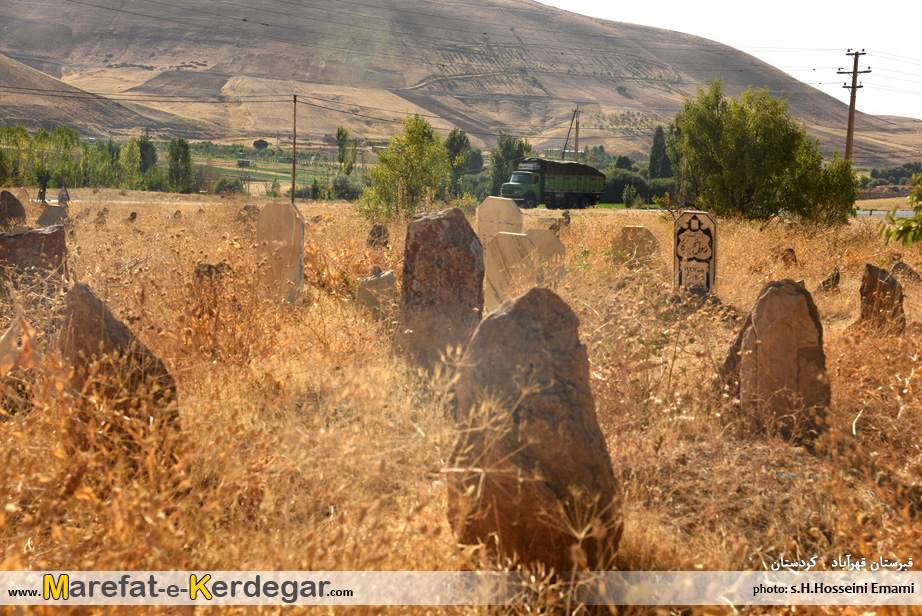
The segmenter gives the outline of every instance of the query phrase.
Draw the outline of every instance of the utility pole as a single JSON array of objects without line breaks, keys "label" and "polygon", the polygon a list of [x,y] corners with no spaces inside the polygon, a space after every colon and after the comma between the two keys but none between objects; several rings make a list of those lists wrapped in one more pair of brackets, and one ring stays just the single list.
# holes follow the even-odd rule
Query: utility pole
[{"label": "utility pole", "polygon": [[291,200],[292,207],[295,203],[296,175],[296,162],[297,158],[296,149],[296,122],[297,100],[297,96],[296,93],[293,97],[293,136],[292,177]]},{"label": "utility pole", "polygon": [[579,162],[579,117],[580,113],[579,110],[579,106],[577,105],[575,116],[576,120],[575,129],[574,152],[574,162]]},{"label": "utility pole", "polygon": [[846,55],[854,56],[854,68],[850,71],[846,71],[840,68],[837,74],[852,74],[852,85],[844,84],[843,88],[851,89],[847,136],[845,155],[845,160],[851,160],[853,148],[854,127],[856,100],[856,90],[864,86],[858,84],[857,79],[859,74],[870,73],[870,67],[864,71],[858,71],[858,67],[859,57],[866,54],[863,49],[860,52],[849,49]]}]

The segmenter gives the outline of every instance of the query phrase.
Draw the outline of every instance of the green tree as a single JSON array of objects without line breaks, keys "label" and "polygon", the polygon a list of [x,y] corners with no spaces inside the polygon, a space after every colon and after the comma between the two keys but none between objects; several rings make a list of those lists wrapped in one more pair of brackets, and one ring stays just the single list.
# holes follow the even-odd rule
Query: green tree
[{"label": "green tree", "polygon": [[0,186],[6,186],[13,178],[14,173],[12,161],[11,159],[3,149],[0,149]]},{"label": "green tree", "polygon": [[143,175],[152,167],[156,165],[158,159],[158,155],[154,143],[150,141],[148,133],[146,131],[138,140],[138,144],[140,152],[140,163],[139,170]]},{"label": "green tree", "polygon": [[695,200],[697,207],[706,208],[719,215],[766,221],[785,212],[809,221],[839,222],[855,212],[854,174],[848,161],[836,160],[825,170],[815,142],[807,139],[804,127],[788,110],[788,99],[776,99],[765,89],[746,89],[739,98],[725,97],[721,80],[715,80],[705,89],[699,87],[697,99],[685,98],[682,111],[675,118],[676,131],[670,131],[670,153],[674,169],[681,169],[683,198]]},{"label": "green tree", "polygon": [[651,179],[672,177],[672,171],[670,162],[667,154],[665,132],[662,125],[658,125],[655,130],[650,153],[649,172],[649,178]]},{"label": "green tree", "polygon": [[532,148],[527,140],[516,137],[502,130],[497,138],[497,146],[491,151],[490,162],[491,194],[495,196],[499,195],[501,185],[509,181],[513,171],[518,168],[519,163],[531,154]]},{"label": "green tree", "polygon": [[353,139],[347,156],[345,158],[345,163],[343,168],[343,172],[346,176],[350,175],[354,167],[357,157],[357,140]]},{"label": "green tree", "polygon": [[419,209],[426,199],[437,195],[445,184],[449,173],[450,165],[444,145],[429,123],[419,115],[406,116],[402,132],[392,135],[387,149],[379,152],[377,164],[369,170],[370,187],[362,194],[363,212],[370,217],[387,219],[399,215],[411,215]]},{"label": "green tree", "polygon": [[335,140],[338,150],[338,157],[337,159],[342,169],[345,164],[346,160],[349,136],[349,132],[344,126],[339,126],[336,131]]},{"label": "green tree", "polygon": [[269,144],[266,140],[262,139],[258,139],[253,142],[254,149],[259,150],[263,150],[268,148]]},{"label": "green tree", "polygon": [[464,173],[468,170],[471,159],[471,144],[466,132],[462,129],[455,127],[449,134],[445,141],[445,146],[451,167],[452,178],[451,179],[451,184],[453,192],[457,192],[460,186],[461,178]]},{"label": "green tree", "polygon": [[135,190],[140,188],[142,175],[141,170],[141,151],[139,143],[137,139],[131,139],[127,145],[122,148],[119,159],[119,186],[124,189]]},{"label": "green tree", "polygon": [[618,169],[631,170],[633,169],[634,162],[632,158],[628,156],[624,155],[620,155],[615,159],[614,167]]},{"label": "green tree", "polygon": [[171,192],[179,193],[191,193],[195,185],[195,170],[189,145],[183,137],[176,137],[170,140],[168,148],[168,180]]},{"label": "green tree", "polygon": [[913,245],[922,242],[922,175],[915,174],[912,179],[912,186],[908,200],[909,205],[913,208],[913,218],[896,219],[897,206],[888,214],[886,219],[890,226],[881,225],[881,233],[888,243],[892,241],[899,241],[907,249]]}]

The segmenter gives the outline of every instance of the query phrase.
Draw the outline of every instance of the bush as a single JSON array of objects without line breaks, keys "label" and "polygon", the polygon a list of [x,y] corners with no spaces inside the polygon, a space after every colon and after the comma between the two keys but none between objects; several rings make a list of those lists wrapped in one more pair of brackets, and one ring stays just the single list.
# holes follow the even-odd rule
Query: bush
[{"label": "bush", "polygon": [[336,175],[332,180],[331,189],[331,194],[334,199],[340,199],[350,201],[356,201],[361,195],[365,188],[365,185],[361,178],[340,173]]},{"label": "bush", "polygon": [[245,190],[242,182],[240,178],[236,178],[230,179],[226,178],[222,178],[217,184],[215,188],[215,193],[223,195],[244,194]]},{"label": "bush", "polygon": [[629,170],[614,167],[610,167],[605,171],[606,177],[604,201],[610,203],[615,203],[620,202],[624,192],[625,187],[631,186],[635,189],[638,196],[645,201],[649,198],[649,190],[647,182],[642,176]]}]

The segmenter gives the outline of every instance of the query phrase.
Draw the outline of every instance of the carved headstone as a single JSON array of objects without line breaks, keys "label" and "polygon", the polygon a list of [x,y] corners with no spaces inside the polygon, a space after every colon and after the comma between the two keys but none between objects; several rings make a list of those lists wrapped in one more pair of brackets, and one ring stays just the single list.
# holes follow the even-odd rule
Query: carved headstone
[{"label": "carved headstone", "polygon": [[303,287],[303,256],[305,241],[305,221],[298,209],[289,202],[271,202],[260,212],[257,222],[257,253],[260,260],[266,259],[267,265],[261,276],[261,285],[268,298],[280,298],[292,303],[299,297]]},{"label": "carved headstone", "polygon": [[527,234],[498,232],[486,245],[484,261],[485,267],[485,285],[484,292],[485,308],[488,312],[496,308],[504,301],[520,294],[538,284],[539,259],[535,245]]},{"label": "carved headstone", "polygon": [[356,293],[356,303],[359,308],[369,310],[375,320],[386,320],[392,312],[395,297],[396,279],[393,270],[385,271],[360,279]]},{"label": "carved headstone", "polygon": [[48,205],[43,210],[36,223],[40,227],[45,227],[55,225],[61,225],[68,226],[72,224],[70,217],[66,208],[61,206]]},{"label": "carved headstone", "polygon": [[23,225],[26,221],[26,213],[23,205],[17,197],[7,190],[3,190],[0,194],[0,231],[7,231],[18,225]]},{"label": "carved headstone", "polygon": [[484,298],[484,253],[482,245],[460,209],[453,208],[448,210],[420,213],[412,218],[407,229],[397,328],[393,342],[395,351],[427,368],[434,366],[449,347],[462,346],[482,317]]},{"label": "carved headstone", "polygon": [[903,291],[900,282],[886,270],[878,268],[870,264],[866,264],[860,288],[860,312],[859,319],[850,328],[856,328],[896,333],[902,332],[905,328],[906,322],[903,304]]},{"label": "carved headstone", "polygon": [[529,229],[526,234],[536,247],[539,265],[538,284],[555,284],[561,279],[564,273],[564,265],[566,258],[566,249],[554,231],[547,229]]},{"label": "carved headstone", "polygon": [[623,259],[639,263],[648,263],[659,255],[659,242],[653,234],[644,226],[625,226],[622,230],[620,237],[613,242],[612,251]]},{"label": "carved headstone", "polygon": [[18,230],[17,234],[7,233],[0,234],[0,269],[17,275],[44,274],[54,272],[63,275],[66,271],[66,262],[67,252],[64,228],[59,225],[37,229]]},{"label": "carved headstone", "polygon": [[809,292],[801,285],[789,279],[767,283],[761,291],[751,312],[727,355],[720,372],[721,381],[731,395],[739,395],[742,411],[756,427],[787,436],[810,437],[822,430],[825,414],[831,399],[830,383],[827,377],[823,344],[823,330],[816,307]]},{"label": "carved headstone", "polygon": [[500,232],[514,233],[521,234],[523,231],[524,215],[512,199],[491,196],[486,198],[482,204],[477,208],[477,234],[483,246],[488,245],[493,236]]},{"label": "carved headstone", "polygon": [[674,285],[676,289],[685,289],[698,293],[708,293],[714,291],[716,284],[717,258],[717,223],[707,212],[685,211],[677,220],[675,224],[674,265]]},{"label": "carved headstone", "polygon": [[373,226],[368,235],[366,242],[368,246],[375,248],[380,248],[382,249],[387,247],[389,242],[389,233],[387,228],[385,225],[378,223]]},{"label": "carved headstone", "polygon": [[[501,556],[516,557],[523,563],[541,562],[559,572],[609,569],[623,528],[620,485],[614,475],[605,440],[599,426],[589,382],[589,363],[586,347],[580,343],[577,316],[559,296],[547,289],[535,288],[505,303],[479,324],[461,362],[456,389],[458,412],[462,425],[444,476],[448,487],[448,518],[460,543],[483,543]],[[581,543],[574,533],[584,533]]]},{"label": "carved headstone", "polygon": [[161,419],[175,426],[178,415],[176,407],[176,385],[164,364],[120,321],[114,316],[96,294],[85,283],[76,283],[67,294],[64,320],[58,342],[64,361],[74,368],[71,374],[71,383],[74,388],[91,396],[108,399],[110,405],[124,410],[133,409],[129,414],[149,425],[152,421]]}]

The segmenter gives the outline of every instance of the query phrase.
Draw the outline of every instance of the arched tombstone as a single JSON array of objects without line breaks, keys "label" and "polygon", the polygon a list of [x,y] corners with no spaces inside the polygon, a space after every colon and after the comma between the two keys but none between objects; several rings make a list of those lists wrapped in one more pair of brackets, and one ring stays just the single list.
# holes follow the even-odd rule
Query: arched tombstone
[{"label": "arched tombstone", "polygon": [[706,212],[696,211],[687,211],[682,213],[675,223],[674,266],[674,286],[677,291],[681,289],[701,294],[709,293],[716,288],[717,244],[717,224],[713,217]]},{"label": "arched tombstone", "polygon": [[267,298],[276,298],[294,302],[299,296],[303,287],[303,255],[305,240],[305,220],[294,204],[283,202],[270,202],[260,213],[257,219],[257,254],[260,261],[267,260],[265,268],[261,273],[261,285]]},{"label": "arched tombstone", "polygon": [[539,284],[555,284],[562,278],[564,271],[564,264],[566,257],[566,249],[555,232],[549,229],[530,229],[525,233],[536,247],[539,265],[538,278]]},{"label": "arched tombstone", "polygon": [[483,246],[486,246],[497,233],[501,232],[523,234],[524,215],[512,199],[490,196],[477,208],[477,234]]}]

